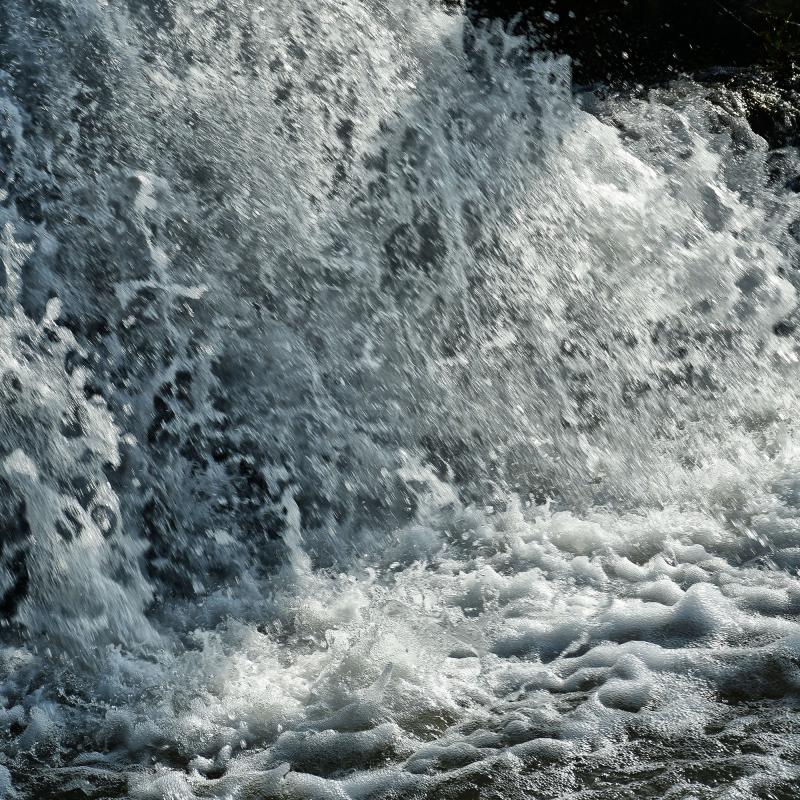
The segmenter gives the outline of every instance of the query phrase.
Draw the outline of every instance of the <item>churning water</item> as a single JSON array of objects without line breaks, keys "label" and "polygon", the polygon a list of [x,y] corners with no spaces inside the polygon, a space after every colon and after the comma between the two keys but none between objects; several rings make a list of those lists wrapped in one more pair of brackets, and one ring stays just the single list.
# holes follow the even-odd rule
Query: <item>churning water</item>
[{"label": "churning water", "polygon": [[800,398],[796,304],[800,277],[800,207],[785,182],[800,170],[797,151],[773,152],[746,124],[734,93],[683,82],[644,98],[572,96],[568,61],[531,56],[521,41],[412,0],[3,0],[0,10],[0,526],[0,797],[26,800],[128,797],[137,800],[379,798],[791,798],[800,792]]}]

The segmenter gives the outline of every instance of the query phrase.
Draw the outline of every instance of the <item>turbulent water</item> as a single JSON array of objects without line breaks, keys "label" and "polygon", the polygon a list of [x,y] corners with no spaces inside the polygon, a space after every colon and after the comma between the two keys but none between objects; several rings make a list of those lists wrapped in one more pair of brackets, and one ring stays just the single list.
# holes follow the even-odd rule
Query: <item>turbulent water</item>
[{"label": "turbulent water", "polygon": [[800,161],[794,149],[773,151],[749,128],[734,92],[683,81],[640,97],[572,93],[568,60],[531,54],[526,43],[415,0],[11,0],[0,4],[0,635],[0,796],[9,800],[121,798],[140,800],[644,798],[794,798],[800,793],[800,345],[800,205],[791,189]]}]

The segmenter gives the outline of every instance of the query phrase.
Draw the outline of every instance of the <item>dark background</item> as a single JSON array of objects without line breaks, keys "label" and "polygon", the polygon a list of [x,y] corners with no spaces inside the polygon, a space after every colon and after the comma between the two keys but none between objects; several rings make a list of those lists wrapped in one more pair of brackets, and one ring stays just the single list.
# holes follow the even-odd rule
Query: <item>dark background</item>
[{"label": "dark background", "polygon": [[584,84],[600,81],[650,81],[669,78],[679,72],[694,72],[717,67],[744,67],[759,64],[780,70],[791,69],[800,45],[800,0],[627,0],[466,0],[467,12],[473,19],[500,18],[508,22],[521,15],[513,26],[516,31],[532,30],[545,48],[573,56],[575,81]]}]

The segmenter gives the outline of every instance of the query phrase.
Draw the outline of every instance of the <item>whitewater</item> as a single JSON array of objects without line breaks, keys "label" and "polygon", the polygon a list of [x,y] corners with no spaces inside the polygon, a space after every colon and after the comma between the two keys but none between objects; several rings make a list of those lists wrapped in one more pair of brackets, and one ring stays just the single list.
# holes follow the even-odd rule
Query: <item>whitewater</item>
[{"label": "whitewater", "polygon": [[736,91],[689,80],[620,94],[573,87],[569,59],[531,50],[530,42],[428,2],[369,0],[2,0],[0,19],[0,795],[4,800],[268,800],[425,800],[792,798],[800,794],[800,206],[794,190],[800,159],[796,147],[773,148],[750,128]]}]

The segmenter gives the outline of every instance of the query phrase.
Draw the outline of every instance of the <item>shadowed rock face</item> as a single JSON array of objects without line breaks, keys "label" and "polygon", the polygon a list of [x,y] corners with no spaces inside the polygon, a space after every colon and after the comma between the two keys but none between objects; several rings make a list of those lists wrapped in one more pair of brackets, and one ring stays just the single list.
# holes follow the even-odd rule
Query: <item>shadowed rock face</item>
[{"label": "shadowed rock face", "polygon": [[473,19],[499,18],[512,23],[515,30],[533,30],[542,43],[553,51],[573,55],[576,81],[583,84],[605,81],[651,82],[666,79],[680,72],[693,72],[719,66],[742,67],[766,63],[775,69],[788,68],[800,46],[800,14],[793,0],[597,0],[467,0],[467,12]]}]

